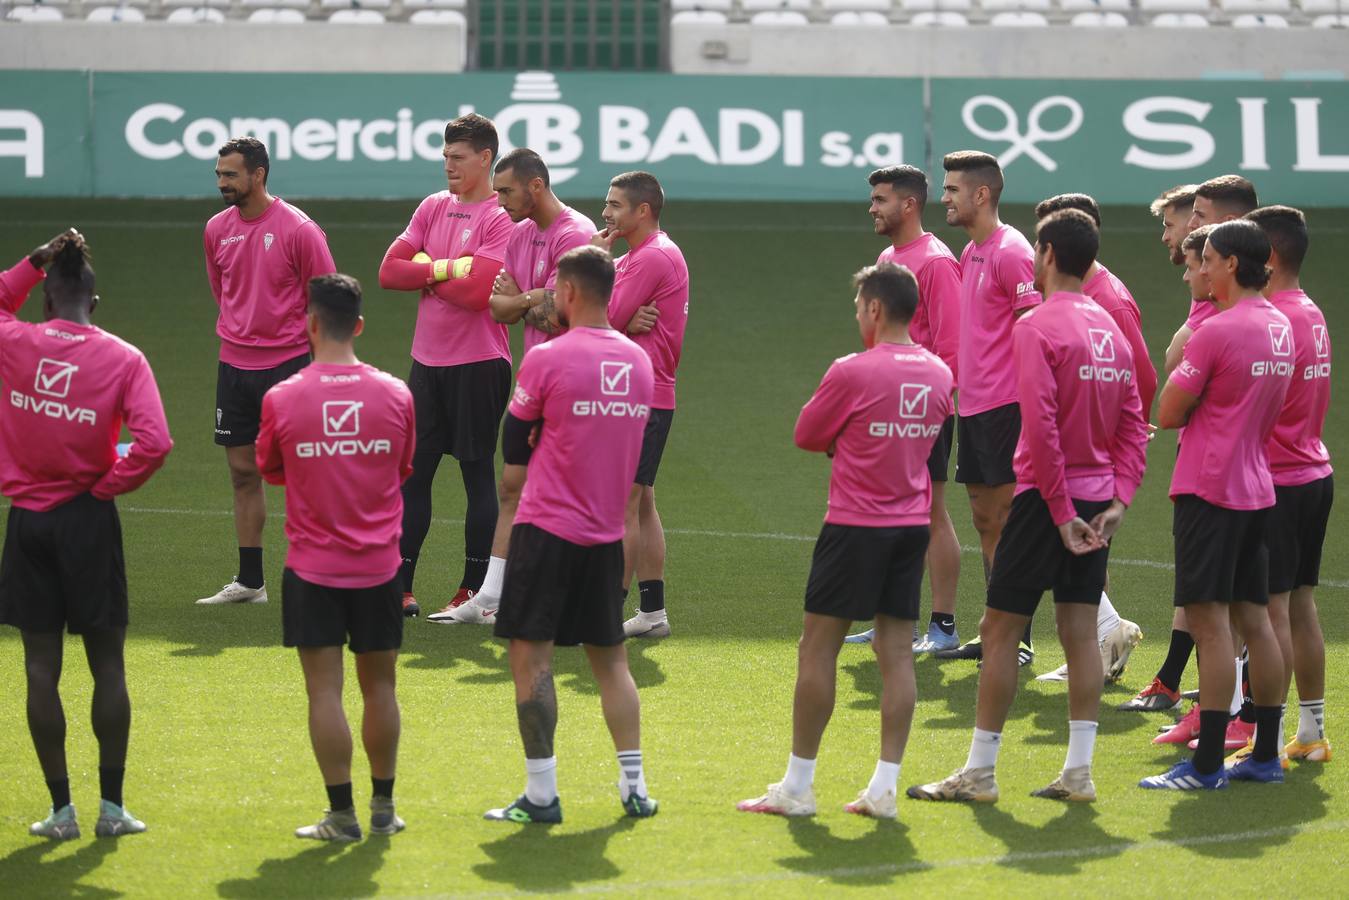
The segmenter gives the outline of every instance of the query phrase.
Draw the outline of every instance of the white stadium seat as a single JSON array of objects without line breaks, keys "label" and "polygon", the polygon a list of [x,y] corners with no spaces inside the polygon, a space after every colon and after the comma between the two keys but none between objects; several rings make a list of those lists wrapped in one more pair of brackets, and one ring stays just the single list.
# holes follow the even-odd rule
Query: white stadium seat
[{"label": "white stadium seat", "polygon": [[246,19],[247,23],[271,25],[276,24],[285,25],[302,24],[306,21],[304,13],[297,9],[291,8],[262,8],[253,10]]},{"label": "white stadium seat", "polygon": [[804,13],[790,10],[774,10],[754,13],[750,19],[751,25],[762,26],[805,26],[809,24],[809,20]]},{"label": "white stadium seat", "polygon": [[920,12],[937,11],[943,11],[966,12],[972,10],[972,0],[901,0],[901,8],[907,13],[912,14]]},{"label": "white stadium seat", "polygon": [[732,8],[732,0],[672,0],[671,8],[674,12],[689,11],[717,11],[729,14]]},{"label": "white stadium seat", "polygon": [[1209,13],[1212,8],[1210,0],[1139,0],[1139,9],[1146,13]]},{"label": "white stadium seat", "polygon": [[1315,18],[1312,23],[1313,27],[1318,28],[1349,28],[1349,15],[1323,15]]},{"label": "white stadium seat", "polygon": [[439,9],[462,10],[467,9],[467,0],[404,0],[403,8],[407,10],[424,9]]},{"label": "white stadium seat", "polygon": [[1103,12],[1110,11],[1122,13],[1128,13],[1131,8],[1130,0],[1060,0],[1059,7],[1066,13],[1087,12]]},{"label": "white stadium seat", "polygon": [[1041,12],[1048,11],[1051,7],[1049,0],[980,0],[979,6],[984,10],[991,13],[1001,12],[1034,11]]},{"label": "white stadium seat", "polygon": [[1029,11],[1003,12],[997,13],[990,18],[990,25],[996,27],[1044,27],[1049,24],[1047,18],[1041,13]]},{"label": "white stadium seat", "polygon": [[421,25],[436,26],[458,25],[467,28],[467,21],[463,13],[453,9],[421,9],[413,12],[409,18],[410,23]]},{"label": "white stadium seat", "polygon": [[1081,12],[1074,15],[1070,21],[1070,25],[1077,27],[1127,27],[1129,23],[1127,18],[1120,12],[1110,11],[1106,12]]},{"label": "white stadium seat", "polygon": [[1287,0],[1219,0],[1219,8],[1225,12],[1231,14],[1248,13],[1269,14],[1285,13],[1291,10],[1291,3]]},{"label": "white stadium seat", "polygon": [[199,6],[194,8],[182,7],[173,10],[166,19],[167,22],[177,24],[219,24],[225,22],[225,17],[221,10]]},{"label": "white stadium seat", "polygon": [[1310,15],[1315,14],[1331,14],[1340,15],[1349,14],[1349,5],[1343,0],[1300,0],[1298,5],[1303,12]]},{"label": "white stadium seat", "polygon": [[959,13],[950,11],[925,11],[915,14],[911,20],[910,24],[920,27],[966,27],[969,23],[965,16]]},{"label": "white stadium seat", "polygon": [[132,6],[102,6],[91,9],[87,16],[87,21],[105,23],[140,23],[145,21],[145,15],[142,10]]},{"label": "white stadium seat", "polygon": [[727,16],[723,12],[707,10],[683,10],[674,13],[671,18],[671,24],[723,25],[727,24]]},{"label": "white stadium seat", "polygon": [[55,22],[64,20],[61,11],[50,6],[23,5],[12,7],[5,16],[6,20],[20,22]]},{"label": "white stadium seat", "polygon": [[325,10],[379,10],[388,9],[392,4],[391,0],[321,0],[321,8]]},{"label": "white stadium seat", "polygon": [[892,7],[891,0],[821,0],[821,9],[827,13],[846,12],[872,12],[887,13]]},{"label": "white stadium seat", "polygon": [[1155,27],[1182,28],[1200,28],[1209,26],[1209,22],[1204,16],[1197,13],[1163,13],[1152,18],[1150,24]]},{"label": "white stadium seat", "polygon": [[230,0],[162,0],[162,5],[167,8],[181,8],[186,7],[193,8],[216,7],[223,8],[229,6]]},{"label": "white stadium seat", "polygon": [[797,11],[802,12],[809,11],[811,4],[810,0],[740,0],[740,6],[744,11],[752,13],[766,11]]},{"label": "white stadium seat", "polygon": [[889,24],[888,20],[883,13],[874,11],[842,11],[834,14],[829,21],[831,25],[839,27],[872,27],[885,26]]},{"label": "white stadium seat", "polygon": [[377,11],[369,9],[344,9],[336,11],[328,18],[328,22],[335,24],[348,25],[381,25],[385,23],[385,17]]},{"label": "white stadium seat", "polygon": [[310,5],[310,0],[241,0],[241,3],[244,8],[254,8],[258,7],[269,8],[277,8],[308,9]]},{"label": "white stadium seat", "polygon": [[1275,14],[1244,14],[1235,17],[1231,23],[1234,28],[1289,28],[1289,23],[1283,16]]}]

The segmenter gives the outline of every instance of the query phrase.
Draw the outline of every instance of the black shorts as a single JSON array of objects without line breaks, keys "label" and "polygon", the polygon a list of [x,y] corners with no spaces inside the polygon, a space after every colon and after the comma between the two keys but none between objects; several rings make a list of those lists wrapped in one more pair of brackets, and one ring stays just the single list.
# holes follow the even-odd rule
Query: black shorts
[{"label": "black shorts", "polygon": [[[1048,507],[1038,490],[1032,489],[1016,494],[996,549],[988,584],[986,605],[990,608],[1017,615],[1032,616],[1045,590],[1053,590],[1054,603],[1076,603],[1098,605],[1105,585],[1109,547],[1077,557],[1066,548]],[[1110,507],[1112,501],[1091,501],[1072,499],[1077,515],[1087,522]]]},{"label": "black shorts", "polygon": [[622,542],[586,546],[575,544],[526,522],[512,528],[502,593],[494,631],[497,637],[530,641],[550,641],[563,646],[587,645],[616,646],[625,640],[622,624],[625,594],[621,586],[624,564]]},{"label": "black shorts", "polygon": [[675,410],[652,408],[645,427],[638,465],[634,482],[644,486],[653,487],[666,444]]},{"label": "black shorts", "polygon": [[307,581],[288,567],[283,572],[282,592],[283,646],[312,648],[348,645],[353,653],[398,650],[401,646],[403,634],[402,583],[400,574],[381,585],[363,588],[338,588],[323,586]]},{"label": "black shorts", "polygon": [[310,357],[307,352],[275,367],[256,370],[241,369],[224,362],[218,362],[215,444],[227,447],[246,446],[256,442],[259,430],[263,397],[270,388],[291,376],[309,364]]},{"label": "black shorts", "polygon": [[1211,504],[1196,495],[1185,494],[1175,498],[1173,513],[1173,531],[1175,562],[1174,606],[1182,607],[1193,603],[1212,602],[1226,603],[1243,602],[1267,606],[1269,589],[1268,552],[1265,542],[1265,529],[1269,510],[1231,510]]},{"label": "black shorts", "polygon": [[956,417],[952,415],[947,417],[932,447],[927,463],[930,478],[932,482],[946,482],[948,478],[948,467],[953,441]]},{"label": "black shorts", "polygon": [[957,461],[955,479],[958,483],[996,486],[1014,483],[1013,457],[1020,433],[1021,419],[1019,405],[1012,403],[970,416],[959,416],[957,423]]},{"label": "black shorts", "polygon": [[1269,557],[1269,594],[1283,594],[1299,587],[1312,587],[1318,584],[1322,550],[1333,500],[1333,475],[1306,484],[1275,488],[1276,506],[1268,511],[1265,534]]},{"label": "black shorts", "polygon": [[427,366],[413,360],[408,383],[414,402],[417,429],[416,446],[418,451],[432,451],[453,456],[460,461],[472,461],[493,457],[496,452],[500,424],[508,403],[511,389],[511,364],[507,359],[496,358],[462,365],[439,367]]},{"label": "black shorts", "polygon": [[814,547],[811,569],[805,595],[805,612],[856,621],[870,620],[881,614],[904,620],[916,620],[919,615],[925,556],[929,541],[929,526],[869,527],[825,523]]},{"label": "black shorts", "polygon": [[11,506],[0,566],[0,621],[30,633],[59,633],[65,626],[72,635],[124,627],[128,624],[128,597],[120,522],[114,502],[83,494],[42,513]]}]

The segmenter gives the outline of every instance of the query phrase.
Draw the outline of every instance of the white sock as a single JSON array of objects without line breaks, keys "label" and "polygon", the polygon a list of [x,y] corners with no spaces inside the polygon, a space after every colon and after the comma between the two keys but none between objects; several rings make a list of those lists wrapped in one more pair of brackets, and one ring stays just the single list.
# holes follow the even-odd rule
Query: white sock
[{"label": "white sock", "polygon": [[985,731],[975,727],[969,753],[964,769],[990,768],[995,766],[1000,745],[1001,733]]},{"label": "white sock", "polygon": [[1069,741],[1067,754],[1064,766],[1064,770],[1091,766],[1098,725],[1096,721],[1076,720],[1069,720]]},{"label": "white sock", "polygon": [[1297,732],[1297,740],[1301,743],[1308,744],[1324,738],[1324,699],[1299,701],[1299,720]]},{"label": "white sock", "polygon": [[782,781],[783,790],[794,796],[801,796],[807,793],[812,787],[816,763],[815,759],[803,759],[789,754],[789,761],[786,773]]},{"label": "white sock", "polygon": [[868,796],[873,800],[879,800],[888,793],[897,792],[897,784],[900,772],[900,763],[890,763],[879,759],[877,765],[867,789]]},{"label": "white sock", "polygon": [[1098,633],[1098,643],[1105,641],[1120,624],[1121,618],[1104,591],[1101,595],[1098,611],[1097,627]]},{"label": "white sock", "polygon": [[540,806],[547,806],[558,796],[556,774],[557,760],[556,756],[539,759],[526,758],[527,780],[525,795],[530,802]]},{"label": "white sock", "polygon": [[497,608],[502,592],[506,559],[490,555],[486,576],[476,598],[483,607],[493,609]]},{"label": "white sock", "polygon": [[647,797],[647,788],[644,778],[642,756],[642,751],[638,749],[627,751],[617,751],[617,759],[620,771],[619,790],[621,799],[626,801],[630,795],[634,793],[643,798]]},{"label": "white sock", "polygon": [[1234,693],[1229,708],[1229,714],[1234,716],[1240,711],[1243,704],[1244,696],[1242,690],[1242,673],[1243,665],[1241,657],[1235,658],[1235,674]]}]

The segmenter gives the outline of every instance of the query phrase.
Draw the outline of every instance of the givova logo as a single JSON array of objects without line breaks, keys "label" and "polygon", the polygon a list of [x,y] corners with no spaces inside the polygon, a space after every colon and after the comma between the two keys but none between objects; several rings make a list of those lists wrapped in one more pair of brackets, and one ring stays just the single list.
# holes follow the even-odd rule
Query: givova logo
[{"label": "givova logo", "polygon": [[[0,158],[13,157],[22,158],[24,165],[24,177],[28,179],[41,179],[45,173],[45,132],[41,119],[29,110],[0,109],[0,143]],[[12,132],[18,132],[20,137],[8,137]]]}]

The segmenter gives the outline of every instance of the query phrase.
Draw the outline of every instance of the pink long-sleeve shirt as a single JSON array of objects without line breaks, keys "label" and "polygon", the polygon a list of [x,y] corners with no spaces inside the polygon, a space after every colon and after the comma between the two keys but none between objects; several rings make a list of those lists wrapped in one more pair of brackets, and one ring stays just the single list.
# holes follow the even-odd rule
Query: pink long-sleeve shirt
[{"label": "pink long-sleeve shirt", "polygon": [[1110,315],[1120,329],[1132,352],[1137,378],[1136,382],[1145,420],[1149,417],[1158,386],[1158,376],[1149,354],[1141,329],[1141,313],[1135,300],[1124,283],[1104,266],[1098,264],[1098,272],[1083,285],[1083,293],[1092,299]]},{"label": "pink long-sleeve shirt", "polygon": [[930,524],[931,488],[927,460],[944,421],[951,414],[952,374],[938,356],[917,345],[881,343],[869,350],[835,360],[798,417],[794,436],[797,447],[816,452],[833,451],[826,523],[874,528]]},{"label": "pink long-sleeve shirt", "polygon": [[[49,510],[87,492],[103,501],[139,488],[162,464],[172,445],[160,397],[149,363],[137,348],[98,327],[57,319],[35,324],[17,320],[16,314],[35,285],[45,276],[25,259],[0,276],[0,376],[6,401],[0,413],[0,494],[10,498],[16,507],[37,511]],[[124,423],[134,439],[128,455],[120,459],[115,451]]]},{"label": "pink long-sleeve shirt", "polygon": [[257,370],[275,367],[309,351],[305,328],[307,309],[307,286],[310,278],[336,271],[323,230],[302,211],[277,197],[262,215],[250,221],[242,218],[237,207],[230,207],[211,217],[204,230],[204,247],[208,279],[219,308],[217,333],[221,340],[220,360],[241,369]]},{"label": "pink long-sleeve shirt", "polygon": [[919,289],[919,303],[909,327],[910,336],[916,342],[939,356],[958,379],[958,364],[961,306],[961,272],[959,263],[945,243],[931,233],[925,233],[918,238],[900,247],[888,247],[878,256],[877,264],[890,263],[907,267],[915,276]]},{"label": "pink long-sleeve shirt", "polygon": [[650,357],[655,373],[655,384],[652,405],[659,409],[674,409],[676,405],[676,374],[680,360],[689,312],[689,272],[681,250],[663,231],[658,231],[615,261],[616,279],[608,310],[609,322],[617,329],[624,331],[639,307],[655,304],[660,314],[650,332],[630,336]]},{"label": "pink long-sleeve shirt", "polygon": [[415,422],[411,393],[402,381],[367,364],[345,365],[313,363],[265,393],[255,456],[262,476],[270,483],[286,485],[286,534],[289,544],[286,565],[307,582],[338,588],[360,588],[384,584],[398,571],[401,561],[399,549],[403,508],[400,486],[410,473],[415,441]]},{"label": "pink long-sleeve shirt", "polygon": [[1138,393],[1133,353],[1122,331],[1108,313],[1084,294],[1059,292],[1018,320],[1013,330],[1013,351],[1022,428],[1013,459],[1017,493],[1038,488],[1057,526],[1077,516],[1072,500],[1104,501],[1116,498],[1129,505],[1145,473],[1147,431]]}]

